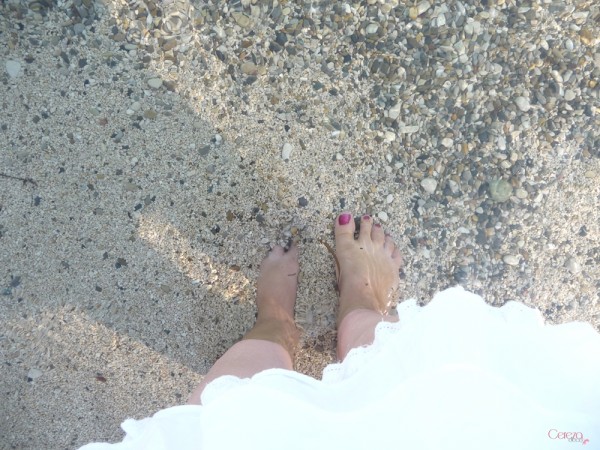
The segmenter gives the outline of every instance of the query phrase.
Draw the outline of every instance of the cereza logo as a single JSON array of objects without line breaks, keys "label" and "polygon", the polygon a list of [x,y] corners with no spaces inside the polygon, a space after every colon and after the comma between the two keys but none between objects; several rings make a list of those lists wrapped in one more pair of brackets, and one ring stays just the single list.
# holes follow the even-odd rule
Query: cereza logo
[{"label": "cereza logo", "polygon": [[555,429],[550,429],[548,432],[548,437],[551,439],[567,440],[574,443],[582,443],[582,445],[586,445],[589,443],[589,439],[584,438],[583,433],[579,432],[569,432],[559,431]]}]

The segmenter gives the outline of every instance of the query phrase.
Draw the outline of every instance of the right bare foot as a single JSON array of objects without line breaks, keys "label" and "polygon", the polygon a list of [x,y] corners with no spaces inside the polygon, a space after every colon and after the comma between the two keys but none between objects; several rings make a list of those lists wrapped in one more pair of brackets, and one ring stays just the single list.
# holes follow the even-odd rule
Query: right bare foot
[{"label": "right bare foot", "polygon": [[335,228],[336,253],[339,266],[336,270],[340,297],[340,303],[337,321],[338,326],[346,315],[351,311],[357,309],[371,309],[383,314],[387,314],[390,301],[390,294],[398,286],[399,278],[399,269],[402,263],[401,255],[390,236],[385,234],[380,224],[373,224],[373,219],[366,215],[361,218],[360,230],[358,239],[354,239],[355,225],[351,214],[346,212],[337,217]]}]

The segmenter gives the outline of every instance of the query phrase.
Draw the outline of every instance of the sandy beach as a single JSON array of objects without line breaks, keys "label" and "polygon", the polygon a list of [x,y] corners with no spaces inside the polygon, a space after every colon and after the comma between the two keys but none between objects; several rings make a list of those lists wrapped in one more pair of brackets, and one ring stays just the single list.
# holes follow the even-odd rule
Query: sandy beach
[{"label": "sandy beach", "polygon": [[515,2],[511,0],[410,2],[381,0],[341,3],[254,1],[151,1],[11,0],[0,4],[0,449],[72,449],[93,441],[118,441],[124,436],[118,425],[125,419],[148,417],[160,409],[183,403],[217,358],[253,325],[255,285],[260,263],[271,245],[299,241],[301,271],[295,317],[304,334],[296,362],[297,370],[317,378],[335,356],[335,276],[333,260],[321,240],[333,245],[333,220],[341,211],[370,214],[391,233],[405,256],[398,301],[414,298],[425,305],[436,291],[459,284],[499,306],[512,299],[540,309],[549,324],[584,320],[600,331],[600,7],[592,1]]}]

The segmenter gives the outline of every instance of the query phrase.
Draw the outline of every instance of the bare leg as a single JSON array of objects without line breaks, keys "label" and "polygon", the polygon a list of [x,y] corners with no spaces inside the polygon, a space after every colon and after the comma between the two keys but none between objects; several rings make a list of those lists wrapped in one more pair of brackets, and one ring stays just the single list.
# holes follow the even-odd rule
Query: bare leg
[{"label": "bare leg", "polygon": [[375,326],[382,321],[397,321],[396,317],[387,316],[391,291],[398,286],[399,279],[398,272],[402,262],[401,256],[390,236],[386,235],[379,224],[373,225],[372,217],[362,216],[358,240],[354,238],[355,225],[350,213],[343,213],[338,218],[335,225],[336,253],[339,264],[338,282],[340,293],[340,304],[338,314],[338,336],[337,357],[342,361],[352,348],[368,345],[373,342]]},{"label": "bare leg", "polygon": [[257,297],[258,315],[256,323],[243,339],[230,348],[214,365],[200,384],[192,394],[188,403],[193,404],[200,404],[200,398],[205,386],[216,378],[225,375],[233,375],[242,378],[248,378],[266,369],[277,368],[293,370],[293,357],[300,334],[294,323],[294,308],[296,297],[298,270],[298,248],[294,244],[286,253],[281,246],[276,246],[263,261],[257,286]]}]

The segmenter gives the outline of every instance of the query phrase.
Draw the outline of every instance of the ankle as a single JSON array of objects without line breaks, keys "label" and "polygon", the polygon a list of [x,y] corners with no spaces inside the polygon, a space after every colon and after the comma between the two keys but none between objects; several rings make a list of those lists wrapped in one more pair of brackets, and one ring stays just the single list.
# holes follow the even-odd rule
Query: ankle
[{"label": "ankle", "polygon": [[386,311],[381,311],[380,304],[373,293],[363,289],[362,292],[354,290],[355,291],[345,290],[352,293],[350,294],[341,293],[339,301],[340,306],[338,311],[337,320],[338,327],[344,318],[351,312],[357,310],[367,310],[382,314]]},{"label": "ankle", "polygon": [[276,343],[282,346],[288,353],[293,360],[300,336],[300,332],[296,326],[293,319],[288,314],[276,315],[276,317],[259,313],[256,323],[252,329],[246,333],[242,340],[251,339],[264,340]]}]

